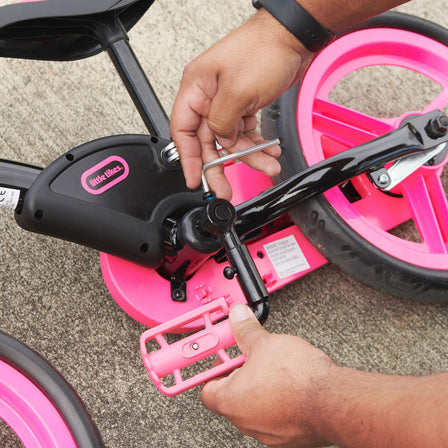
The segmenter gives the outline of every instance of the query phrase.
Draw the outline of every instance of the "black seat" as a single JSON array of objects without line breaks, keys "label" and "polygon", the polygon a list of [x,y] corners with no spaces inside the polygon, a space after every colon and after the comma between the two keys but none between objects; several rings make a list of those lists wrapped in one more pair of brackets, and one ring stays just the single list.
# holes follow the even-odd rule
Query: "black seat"
[{"label": "black seat", "polygon": [[0,56],[4,57],[47,60],[73,60],[85,58],[98,53],[103,49],[95,27],[98,22],[109,17],[118,17],[126,31],[133,27],[155,0],[44,0],[40,1],[20,3],[0,7]]}]

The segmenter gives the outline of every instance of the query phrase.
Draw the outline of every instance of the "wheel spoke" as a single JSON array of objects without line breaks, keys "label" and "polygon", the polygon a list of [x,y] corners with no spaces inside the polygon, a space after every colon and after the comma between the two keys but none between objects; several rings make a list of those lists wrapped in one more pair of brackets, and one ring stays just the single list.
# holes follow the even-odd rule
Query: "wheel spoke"
[{"label": "wheel spoke", "polygon": [[426,176],[413,176],[403,183],[403,192],[406,199],[411,210],[412,215],[424,243],[432,253],[448,253],[447,237],[448,221],[448,202],[440,179],[436,172],[434,172]]},{"label": "wheel spoke", "polygon": [[326,156],[330,156],[343,151],[347,149],[367,142],[391,131],[392,126],[380,120],[326,100],[316,98],[313,113],[313,126],[316,131],[321,133],[326,142],[325,147]]},{"label": "wheel spoke", "polygon": [[445,242],[448,242],[448,200],[444,186],[442,183],[440,175],[437,172],[433,171],[430,176],[426,176],[426,182],[431,195],[432,201],[442,234]]}]

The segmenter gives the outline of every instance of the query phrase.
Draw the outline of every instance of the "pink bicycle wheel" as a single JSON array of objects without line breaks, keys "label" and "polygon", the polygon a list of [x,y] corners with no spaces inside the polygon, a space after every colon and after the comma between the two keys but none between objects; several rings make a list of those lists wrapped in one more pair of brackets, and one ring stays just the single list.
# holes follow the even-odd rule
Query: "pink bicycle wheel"
[{"label": "pink bicycle wheel", "polygon": [[42,358],[23,344],[5,333],[0,332],[0,418],[10,426],[26,448],[34,447],[49,448],[102,447],[103,444],[96,428],[90,419],[78,396],[59,374]]},{"label": "pink bicycle wheel", "polygon": [[[428,21],[397,13],[387,13],[370,21],[340,37],[314,59],[300,85],[287,92],[264,112],[263,126],[265,137],[280,136],[285,151],[281,159],[282,169],[281,180],[310,165],[391,131],[399,126],[409,116],[444,108],[448,103],[448,31]],[[447,173],[443,171],[448,160],[446,149],[440,156],[420,168],[388,194],[377,189],[366,175],[359,176],[294,210],[291,215],[297,224],[327,258],[356,279],[392,294],[424,301],[448,301],[448,228]],[[379,113],[357,109],[354,97],[365,94],[366,84],[347,95],[348,85],[363,71],[363,83],[370,73],[374,73],[373,87],[380,90],[388,87],[386,79],[382,78],[381,71],[392,67],[418,77],[421,85],[430,90],[427,103],[415,105],[410,101],[406,109],[381,116],[381,107],[391,110],[390,103],[378,106]],[[389,102],[395,102],[392,92],[387,98]],[[342,101],[337,96],[342,85]],[[416,96],[413,92],[407,92],[411,99]]]}]

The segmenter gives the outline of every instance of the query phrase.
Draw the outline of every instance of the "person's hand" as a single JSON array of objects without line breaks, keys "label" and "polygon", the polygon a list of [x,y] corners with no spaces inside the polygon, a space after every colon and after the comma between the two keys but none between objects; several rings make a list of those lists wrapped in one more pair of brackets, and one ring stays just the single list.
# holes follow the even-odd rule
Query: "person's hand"
[{"label": "person's hand", "polygon": [[[255,115],[259,110],[272,102],[299,79],[309,62],[310,54],[289,32],[266,11],[262,10],[258,12],[244,24],[228,35],[190,63],[185,69],[179,91],[173,107],[171,126],[172,137],[179,151],[188,188],[197,188],[200,183],[203,164],[218,157],[215,141],[230,152],[235,152],[265,141],[256,131],[257,121]],[[281,154],[278,146],[261,152],[246,156],[243,161],[254,168],[262,171],[271,176],[277,175],[281,168],[276,158]],[[227,199],[231,198],[231,189],[224,175],[222,167],[215,167],[207,170],[207,180],[212,190],[219,196]]]},{"label": "person's hand", "polygon": [[292,336],[270,334],[260,325],[252,311],[245,305],[235,305],[230,312],[230,320],[237,344],[248,359],[242,367],[232,372],[229,376],[213,380],[204,385],[202,392],[202,400],[206,407],[214,413],[225,417],[243,433],[250,436],[271,447],[311,447],[327,445],[326,441],[321,439],[316,433],[313,409],[316,407],[315,392],[319,390],[319,380],[324,378],[337,367],[328,356],[302,339]]}]

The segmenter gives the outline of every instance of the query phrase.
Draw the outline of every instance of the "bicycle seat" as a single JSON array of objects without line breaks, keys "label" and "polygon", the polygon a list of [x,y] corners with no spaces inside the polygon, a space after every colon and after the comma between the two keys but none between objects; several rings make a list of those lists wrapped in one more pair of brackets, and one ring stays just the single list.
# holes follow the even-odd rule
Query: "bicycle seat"
[{"label": "bicycle seat", "polygon": [[98,53],[103,49],[95,30],[95,23],[110,16],[118,17],[126,31],[133,27],[152,4],[155,0],[40,0],[36,1],[26,0],[24,2],[4,6],[0,8],[0,56],[16,58],[65,61],[85,58]]}]

